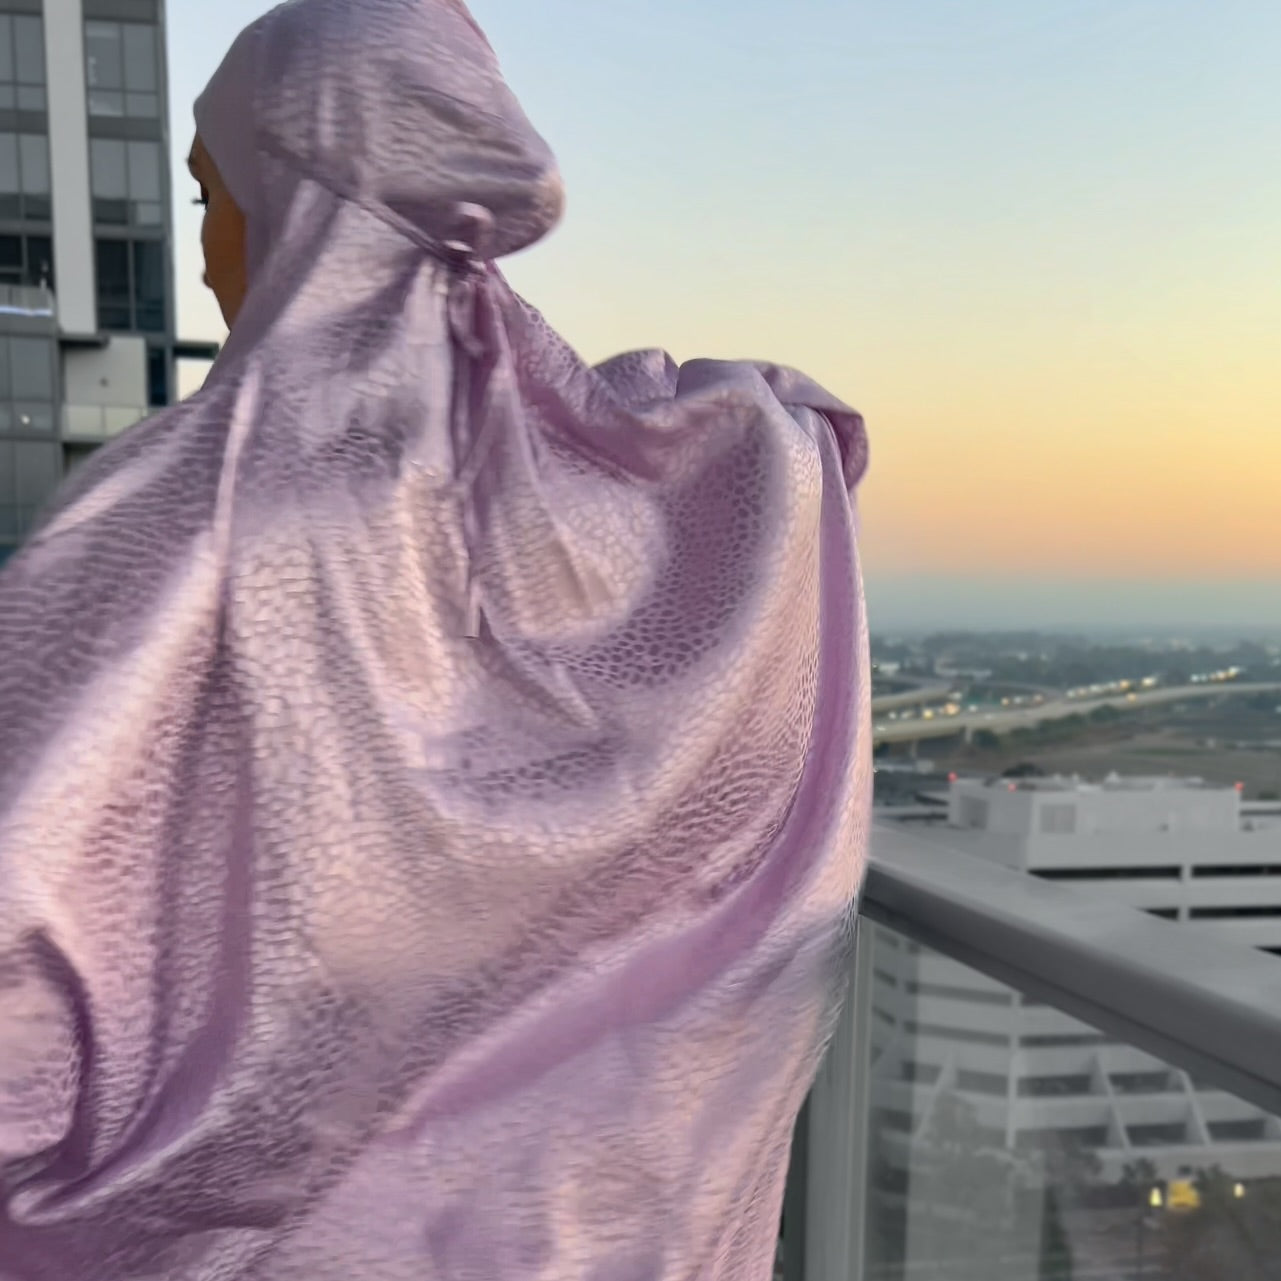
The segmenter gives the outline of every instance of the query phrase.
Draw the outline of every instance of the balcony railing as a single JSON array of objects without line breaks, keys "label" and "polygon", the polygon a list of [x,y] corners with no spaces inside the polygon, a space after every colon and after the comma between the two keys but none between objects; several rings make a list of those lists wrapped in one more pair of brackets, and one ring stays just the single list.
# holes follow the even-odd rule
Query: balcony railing
[{"label": "balcony railing", "polygon": [[1161,921],[1090,891],[1044,881],[929,844],[900,831],[885,831],[874,844],[846,1010],[798,1129],[784,1217],[780,1272],[790,1281],[1275,1281],[1281,1269],[1281,959],[1227,942],[1205,927]]},{"label": "balcony railing", "polygon": [[63,406],[62,434],[64,438],[71,441],[100,442],[113,438],[135,424],[151,411],[144,407],[120,407],[68,404]]},{"label": "balcony railing", "polygon": [[42,318],[53,318],[55,314],[55,303],[53,294],[47,287],[6,284],[0,284],[0,315],[15,315]]}]

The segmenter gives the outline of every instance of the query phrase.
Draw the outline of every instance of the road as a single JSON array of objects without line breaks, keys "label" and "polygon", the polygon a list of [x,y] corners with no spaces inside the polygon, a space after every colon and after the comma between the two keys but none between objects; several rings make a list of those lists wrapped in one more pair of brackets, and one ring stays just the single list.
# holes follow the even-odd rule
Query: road
[{"label": "road", "polygon": [[[1001,734],[1074,715],[1087,715],[1105,706],[1128,712],[1188,700],[1264,693],[1281,695],[1281,683],[1256,683],[1232,682],[1176,687],[1087,699],[1069,699],[1060,696],[1037,706],[961,713],[952,716],[938,715],[929,720],[920,717],[895,721],[875,720],[874,739],[875,743],[899,743],[941,738],[982,729]],[[881,710],[874,704],[874,719]]]},{"label": "road", "polygon": [[911,689],[873,697],[872,702],[873,715],[877,715],[914,706],[925,706],[945,702],[954,695],[957,687],[948,683],[933,682],[919,685]]}]

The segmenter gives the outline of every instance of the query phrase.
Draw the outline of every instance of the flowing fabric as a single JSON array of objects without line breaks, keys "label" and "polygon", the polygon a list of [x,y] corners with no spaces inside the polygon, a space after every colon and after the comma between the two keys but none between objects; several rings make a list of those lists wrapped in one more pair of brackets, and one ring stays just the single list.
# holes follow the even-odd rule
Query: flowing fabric
[{"label": "flowing fabric", "polygon": [[833,1019],[865,852],[870,783],[867,654],[850,494],[866,462],[861,419],[800,374],[772,366],[632,354],[590,369],[507,286],[493,260],[537,241],[559,218],[562,191],[553,159],[502,82],[489,47],[462,6],[449,0],[292,0],[244,33],[196,108],[200,134],[248,219],[251,294],[201,393],[140,425],[88,461],[0,581],[0,1269],[2,1281],[677,1281],[764,1281],[772,1264],[791,1131]]}]

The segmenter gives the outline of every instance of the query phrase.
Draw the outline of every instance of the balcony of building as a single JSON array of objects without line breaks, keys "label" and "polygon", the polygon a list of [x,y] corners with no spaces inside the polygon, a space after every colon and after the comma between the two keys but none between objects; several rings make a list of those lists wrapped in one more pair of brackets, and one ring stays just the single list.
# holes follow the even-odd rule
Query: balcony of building
[{"label": "balcony of building", "polygon": [[56,321],[56,306],[53,293],[47,286],[0,283],[0,315],[39,322],[51,327]]},{"label": "balcony of building", "polygon": [[64,404],[62,411],[62,435],[64,441],[74,444],[95,445],[100,444],[122,433],[144,417],[150,412],[145,405],[117,406],[82,404]]},{"label": "balcony of building", "polygon": [[93,451],[173,399],[175,360],[213,360],[218,344],[177,341],[139,333],[69,330],[60,320],[57,296],[47,285],[0,281],[0,563],[22,544],[64,477]]},{"label": "balcony of building", "polygon": [[886,825],[876,832],[843,1018],[798,1128],[781,1235],[778,1276],[800,1281],[1273,1281],[1281,1267],[1281,960],[1205,923],[1159,919],[1093,887],[1051,882]]}]

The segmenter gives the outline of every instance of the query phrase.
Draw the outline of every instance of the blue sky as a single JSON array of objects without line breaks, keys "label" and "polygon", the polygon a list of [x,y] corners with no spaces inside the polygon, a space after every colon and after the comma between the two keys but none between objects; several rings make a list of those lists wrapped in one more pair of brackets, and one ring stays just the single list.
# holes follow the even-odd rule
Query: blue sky
[{"label": "blue sky", "polygon": [[[1264,0],[702,0],[473,0],[514,87],[562,160],[570,210],[555,238],[509,265],[513,281],[591,359],[633,346],[663,345],[679,356],[763,356],[804,367],[868,415],[875,455],[864,503],[870,574],[902,591],[921,576],[1074,582],[1084,611],[1111,614],[1126,582],[1154,582],[1155,599],[1197,612],[1227,608],[1194,584],[1226,575],[1247,585],[1240,609],[1281,583],[1273,478],[1281,466],[1281,397],[1272,368],[1281,320],[1281,5]],[[269,6],[258,0],[168,0],[175,155],[180,162],[189,138],[190,103],[238,29]],[[188,335],[218,335],[217,314],[198,288],[198,220],[179,184],[180,317]]]}]

